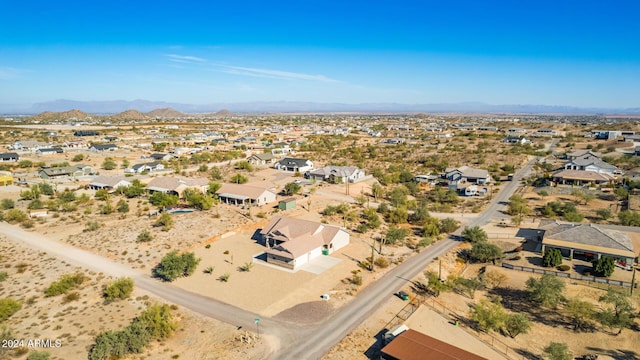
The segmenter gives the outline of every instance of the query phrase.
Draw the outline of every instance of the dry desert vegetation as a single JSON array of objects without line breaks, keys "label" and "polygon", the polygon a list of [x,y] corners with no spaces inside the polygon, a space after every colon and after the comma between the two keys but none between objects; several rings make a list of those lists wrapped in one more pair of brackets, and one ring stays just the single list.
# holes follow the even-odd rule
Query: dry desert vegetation
[{"label": "dry desert vegetation", "polygon": [[[7,146],[17,141],[35,140],[56,144],[78,140],[72,134],[76,129],[96,130],[116,138],[117,151],[96,152],[83,148],[66,149],[62,154],[44,155],[22,151],[20,162],[0,165],[27,185],[0,187],[4,220],[32,232],[101,255],[149,276],[167,252],[192,253],[199,261],[191,276],[177,278],[171,285],[210,297],[263,316],[311,327],[332,315],[370,283],[483,211],[511,174],[535,156],[543,159],[518,193],[527,203],[527,212],[504,215],[511,228],[485,227],[489,234],[515,229],[539,218],[562,219],[563,214],[546,214],[543,209],[549,202],[572,203],[584,221],[617,224],[624,194],[611,188],[590,199],[585,188],[569,189],[536,183],[564,164],[559,154],[583,148],[604,152],[608,161],[631,173],[639,162],[625,154],[629,145],[615,140],[592,142],[582,136],[598,126],[589,119],[527,118],[468,116],[347,116],[328,119],[312,116],[235,116],[226,114],[224,118],[151,121],[129,113],[77,127],[62,125],[56,119],[40,117],[56,135],[43,134],[38,125],[3,123],[1,142]],[[594,352],[622,359],[637,357],[638,326],[616,335],[596,324],[590,332],[573,332],[560,309],[535,309],[521,298],[529,274],[461,260],[459,253],[470,244],[463,244],[424,270],[472,279],[484,271],[504,274],[506,279],[500,286],[479,288],[472,297],[448,290],[435,297],[417,297],[422,309],[434,308],[436,312],[417,311],[411,325],[433,335],[446,334],[454,315],[462,325],[443,339],[478,352],[489,358],[513,358],[536,358],[553,339],[562,339],[575,355]],[[0,297],[18,300],[21,308],[2,322],[15,338],[61,339],[63,346],[47,350],[54,359],[84,359],[100,332],[123,328],[159,299],[137,288],[128,299],[106,303],[102,289],[115,279],[99,273],[89,272],[4,237],[0,243],[5,280],[0,283]],[[131,176],[143,185],[160,176],[203,178],[217,184],[245,179],[250,184],[271,188],[282,199],[293,195],[297,200],[296,208],[282,212],[270,204],[250,209],[217,203],[205,210],[171,215],[171,225],[158,226],[159,216],[149,216],[161,207],[150,204],[148,193],[132,196],[114,193],[105,197],[86,187],[97,174],[123,176],[125,167],[149,161],[149,154],[181,149],[199,149],[162,160],[165,170]],[[305,271],[291,272],[254,260],[265,248],[255,240],[255,231],[277,214],[344,226],[351,233],[350,245],[330,255],[335,263],[320,273]],[[216,321],[179,307],[172,309],[177,325],[172,337],[152,342],[141,354],[127,356],[142,359],[260,359],[271,354],[275,346],[267,337],[257,338],[253,332]],[[328,164],[357,166],[373,177],[350,186],[305,180],[300,174],[282,172],[263,166],[247,166],[246,157],[270,151],[280,142],[292,147],[296,157],[311,158],[317,168]],[[375,358],[380,345],[379,335],[407,303],[394,296],[325,356],[330,359]],[[511,338],[494,331],[476,331],[469,307],[495,295],[501,295],[506,312],[525,312],[533,325],[528,333]],[[487,169],[492,177],[486,196],[461,196],[441,182],[413,182],[415,175],[441,175],[447,168],[465,166]],[[522,127],[529,129],[552,128],[560,134],[554,138],[532,138],[528,144],[504,144],[507,128]],[[44,167],[57,167],[76,164],[91,165],[95,174],[71,178],[41,179],[38,171]],[[46,297],[43,291],[64,274],[84,273],[85,280],[68,294]],[[567,282],[564,296],[585,298],[596,305],[605,291]],[[281,193],[294,179],[302,182],[297,193],[285,196]],[[4,352],[18,359],[26,358],[30,349],[23,348]],[[33,218],[16,216],[36,209],[48,211],[46,216]],[[39,188],[44,183],[53,192],[35,195],[24,194]],[[90,143],[110,143],[100,135],[83,139]],[[515,247],[498,239],[489,239],[509,252]],[[621,123],[616,126],[637,130],[635,123]],[[331,301],[320,301],[320,294],[330,294]],[[411,280],[424,284],[426,274]],[[179,206],[195,207],[183,199]],[[596,210],[610,209],[608,217]],[[404,290],[418,296],[408,285]],[[91,117],[73,112],[76,118]],[[455,342],[457,338],[466,339],[462,345]]]}]

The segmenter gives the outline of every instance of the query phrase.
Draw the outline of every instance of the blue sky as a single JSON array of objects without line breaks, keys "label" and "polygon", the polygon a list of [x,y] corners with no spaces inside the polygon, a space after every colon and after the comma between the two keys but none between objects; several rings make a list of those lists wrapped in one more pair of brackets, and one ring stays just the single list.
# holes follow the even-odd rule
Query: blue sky
[{"label": "blue sky", "polygon": [[640,5],[637,1],[566,0],[508,1],[386,1],[332,0],[263,1],[177,1],[169,3],[154,1],[40,1],[4,2],[0,30],[0,109],[59,99],[88,100],[148,100],[201,104],[223,102],[274,101],[301,101],[355,103],[451,103],[473,101],[495,104],[535,104],[617,108],[640,107],[640,25],[637,21]]}]

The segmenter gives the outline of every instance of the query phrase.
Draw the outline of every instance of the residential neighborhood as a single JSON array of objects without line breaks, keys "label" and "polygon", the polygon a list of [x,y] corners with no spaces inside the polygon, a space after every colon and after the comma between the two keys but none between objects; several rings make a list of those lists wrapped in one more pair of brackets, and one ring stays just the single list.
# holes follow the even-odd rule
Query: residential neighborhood
[{"label": "residential neighborhood", "polygon": [[[14,239],[40,239],[29,247],[51,242],[88,252],[82,258],[99,257],[144,277],[151,277],[160,288],[170,281],[173,290],[256,314],[280,330],[280,321],[291,321],[301,327],[329,326],[341,311],[370,311],[367,322],[358,323],[327,352],[328,358],[346,358],[344,344],[352,346],[363,360],[371,350],[377,358],[412,358],[407,343],[438,358],[455,353],[464,358],[506,359],[514,348],[540,354],[551,339],[543,334],[574,339],[569,346],[584,354],[593,341],[601,346],[613,341],[621,348],[631,349],[636,330],[627,322],[621,337],[612,337],[596,315],[588,321],[593,332],[586,334],[536,320],[537,310],[518,303],[517,298],[528,298],[529,285],[545,274],[561,280],[568,300],[601,285],[628,292],[638,284],[634,277],[640,253],[639,172],[635,143],[627,132],[592,132],[583,118],[557,120],[553,117],[469,116],[462,118],[425,115],[306,116],[303,123],[285,116],[231,115],[227,118],[190,120],[174,119],[172,124],[157,125],[146,120],[84,124],[87,130],[59,122],[51,125],[56,135],[44,135],[25,124],[5,123],[0,166],[0,190],[3,194],[2,229]],[[495,296],[502,296],[498,310],[508,316],[524,316],[527,323],[517,337],[505,336],[506,327],[485,329],[476,314]],[[161,270],[174,254],[196,258],[194,269],[172,278]],[[5,246],[2,251],[15,263],[36,263],[35,252],[20,252]],[[590,301],[606,310],[606,289],[594,291]],[[30,288],[23,296],[36,296],[36,305],[50,302],[48,297],[37,298],[38,288]],[[568,302],[543,310],[564,316]],[[71,349],[81,352],[95,340],[89,336]],[[17,317],[12,324],[25,336],[31,334]],[[255,349],[258,358],[270,351],[262,342]],[[88,325],[97,332],[109,329],[106,323]],[[7,267],[10,278],[23,278],[17,269]],[[89,299],[90,287],[80,287],[79,296]],[[48,276],[62,276],[66,270],[60,265]],[[187,309],[200,300],[192,299],[181,304]],[[163,292],[148,287],[149,293],[162,298]],[[371,340],[380,331],[385,341]],[[246,336],[235,330],[224,336]],[[405,272],[412,261],[422,264]],[[429,330],[431,324],[441,324],[438,331]],[[107,305],[102,316],[113,316]],[[385,295],[368,296],[375,289]]]}]

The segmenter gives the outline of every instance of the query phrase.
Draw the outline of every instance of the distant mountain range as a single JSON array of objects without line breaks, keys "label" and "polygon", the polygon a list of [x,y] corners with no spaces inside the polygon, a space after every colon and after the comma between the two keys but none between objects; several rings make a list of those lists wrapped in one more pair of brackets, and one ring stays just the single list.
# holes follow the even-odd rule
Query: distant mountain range
[{"label": "distant mountain range", "polygon": [[94,114],[114,114],[133,109],[146,113],[158,109],[170,108],[183,113],[208,113],[215,112],[225,109],[235,113],[327,113],[344,112],[367,113],[414,113],[418,112],[435,113],[479,113],[512,114],[615,114],[640,115],[640,108],[592,108],[565,106],[535,105],[495,105],[477,102],[422,104],[378,103],[369,103],[353,104],[279,101],[271,102],[253,102],[194,104],[173,103],[157,101],[141,100],[90,101],[56,100],[48,102],[37,103],[26,109],[0,109],[6,113],[12,113],[19,112],[27,114],[35,114],[47,111],[63,112],[72,109],[78,109],[84,112]]}]

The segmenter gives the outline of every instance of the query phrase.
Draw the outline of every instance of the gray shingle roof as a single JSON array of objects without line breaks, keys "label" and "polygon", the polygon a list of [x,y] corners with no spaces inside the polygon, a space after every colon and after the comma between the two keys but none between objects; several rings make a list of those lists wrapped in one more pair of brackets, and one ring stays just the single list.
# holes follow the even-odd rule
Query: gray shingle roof
[{"label": "gray shingle roof", "polygon": [[587,245],[602,247],[619,250],[630,251],[635,252],[630,237],[626,234],[618,231],[602,228],[593,224],[585,224],[565,223],[557,221],[542,227],[545,232],[544,237]]}]

